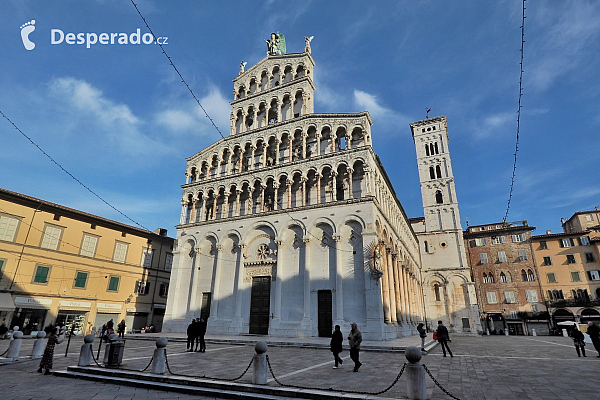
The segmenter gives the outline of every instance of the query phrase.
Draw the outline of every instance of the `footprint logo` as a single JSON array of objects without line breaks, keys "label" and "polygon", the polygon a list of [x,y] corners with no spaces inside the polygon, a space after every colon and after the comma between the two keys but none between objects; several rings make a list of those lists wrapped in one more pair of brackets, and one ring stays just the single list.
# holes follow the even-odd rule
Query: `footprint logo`
[{"label": "footprint logo", "polygon": [[20,27],[21,31],[21,35],[24,47],[28,50],[33,50],[35,47],[35,43],[29,40],[29,34],[33,32],[35,29],[35,20],[31,20],[31,21],[24,24]]}]

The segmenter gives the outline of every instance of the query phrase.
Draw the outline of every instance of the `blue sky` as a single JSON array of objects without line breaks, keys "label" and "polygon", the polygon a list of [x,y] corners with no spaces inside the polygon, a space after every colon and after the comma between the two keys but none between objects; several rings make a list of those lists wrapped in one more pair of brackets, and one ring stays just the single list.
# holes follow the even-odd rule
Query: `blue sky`
[{"label": "blue sky", "polygon": [[[266,55],[265,41],[273,30],[286,34],[288,52],[303,52],[304,36],[315,36],[312,45],[316,79],[315,112],[370,112],[374,122],[372,132],[373,144],[409,217],[423,216],[415,153],[408,123],[424,119],[426,106],[432,108],[431,116],[447,115],[452,160],[463,226],[501,221],[506,210],[514,152],[518,95],[521,1],[493,1],[303,2],[161,1],[139,0],[139,7],[157,36],[168,36],[167,52],[222,132],[228,135],[233,82],[242,59],[253,65]],[[179,218],[185,159],[220,138],[156,45],[86,45],[51,44],[51,29],[76,33],[148,32],[129,0],[81,1],[3,1],[0,10],[0,110],[63,166],[110,203],[147,228],[165,227],[173,237]],[[528,220],[541,235],[546,230],[561,231],[560,218],[600,205],[600,136],[597,130],[600,123],[600,1],[527,2],[525,31],[524,90],[516,184],[508,221]],[[0,117],[0,187],[128,223],[126,219],[86,191],[39,152],[5,120]],[[28,36],[36,47],[29,52],[23,45],[20,26],[35,19],[35,30]]]}]

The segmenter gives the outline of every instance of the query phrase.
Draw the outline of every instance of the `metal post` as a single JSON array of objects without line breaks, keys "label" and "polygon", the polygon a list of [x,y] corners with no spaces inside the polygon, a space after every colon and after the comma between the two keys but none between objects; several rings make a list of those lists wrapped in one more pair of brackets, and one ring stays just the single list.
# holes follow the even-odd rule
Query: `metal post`
[{"label": "metal post", "polygon": [[75,324],[73,323],[72,322],[71,328],[68,339],[65,353],[65,357],[67,357],[69,347],[71,339],[72,335],[73,336],[75,328]]}]

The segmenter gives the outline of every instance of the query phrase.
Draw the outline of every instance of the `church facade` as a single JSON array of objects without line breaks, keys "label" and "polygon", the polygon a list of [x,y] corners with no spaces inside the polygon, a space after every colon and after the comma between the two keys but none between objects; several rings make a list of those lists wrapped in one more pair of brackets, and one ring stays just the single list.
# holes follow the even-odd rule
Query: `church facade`
[{"label": "church facade", "polygon": [[208,318],[208,333],[231,334],[262,334],[291,337],[329,336],[335,324],[347,328],[356,321],[366,340],[385,340],[414,334],[416,324],[425,318],[421,280],[421,257],[418,239],[372,146],[371,120],[369,113],[319,114],[314,112],[314,62],[307,37],[305,52],[292,54],[272,53],[247,70],[242,62],[239,75],[233,79],[230,134],[187,159],[179,225],[163,331],[184,332],[192,318]]}]

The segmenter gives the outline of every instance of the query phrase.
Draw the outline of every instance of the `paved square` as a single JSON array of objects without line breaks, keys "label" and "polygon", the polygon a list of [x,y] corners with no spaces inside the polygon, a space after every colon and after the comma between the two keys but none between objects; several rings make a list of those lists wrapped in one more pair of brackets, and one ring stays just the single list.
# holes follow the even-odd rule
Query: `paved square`
[{"label": "paved square", "polygon": [[[454,336],[450,346],[455,356],[443,358],[439,346],[421,359],[444,388],[457,397],[463,399],[591,399],[600,397],[600,360],[591,345],[587,345],[588,357],[578,358],[570,339],[561,337],[521,337],[509,336],[462,337]],[[269,346],[268,353],[274,372],[282,383],[293,385],[373,392],[384,389],[393,382],[405,360],[402,353],[367,351],[361,352],[362,367],[358,373],[353,373],[347,350],[341,355],[347,360],[341,368],[332,370],[333,358],[328,349]],[[200,398],[194,396],[71,379],[53,376],[45,376],[35,373],[39,360],[1,366],[0,392],[6,399],[63,399],[67,396],[72,399],[144,399],[151,398],[176,399]],[[208,343],[207,353],[186,353],[184,342],[172,342],[167,346],[170,369],[175,373],[209,377],[232,378],[241,375],[254,354],[254,346]],[[123,367],[141,370],[147,365],[155,347],[152,341],[129,339],[126,344]],[[63,369],[70,365],[75,365],[82,340],[77,338],[71,345],[68,357],[64,357],[65,344],[58,345],[55,357],[55,369]],[[406,380],[403,376],[397,384],[381,396],[397,398],[406,398]],[[427,377],[430,399],[450,399],[431,380]],[[26,354],[33,344],[33,340],[25,340],[22,354]],[[250,383],[252,369],[239,381]],[[8,346],[8,341],[0,341],[0,353]],[[278,386],[271,378],[268,385]],[[417,343],[419,338],[409,338],[413,342]]]}]

